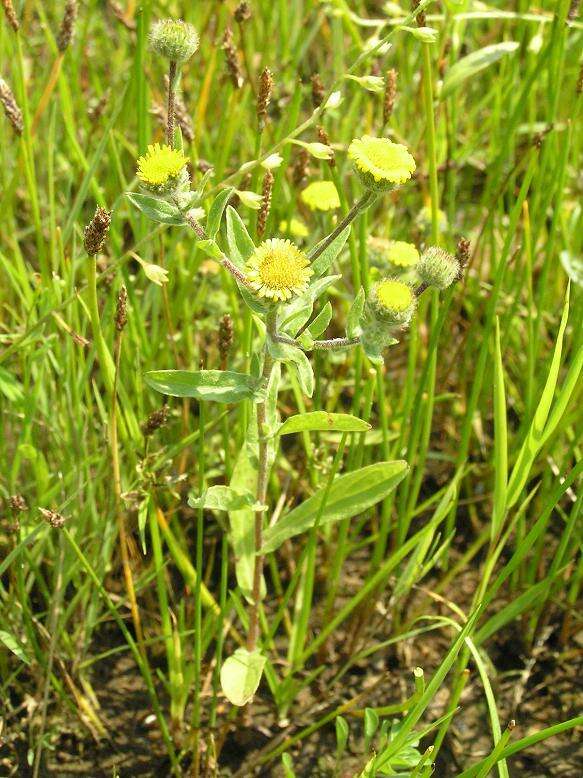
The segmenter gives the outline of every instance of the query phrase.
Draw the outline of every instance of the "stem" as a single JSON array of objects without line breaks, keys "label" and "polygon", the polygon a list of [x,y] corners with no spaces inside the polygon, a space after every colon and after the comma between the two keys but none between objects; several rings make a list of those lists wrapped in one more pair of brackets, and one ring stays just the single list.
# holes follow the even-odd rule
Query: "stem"
[{"label": "stem", "polygon": [[[260,510],[255,513],[254,542],[256,552],[254,566],[252,597],[253,602],[249,618],[249,627],[247,639],[247,648],[250,653],[255,650],[257,642],[259,619],[259,611],[261,592],[261,579],[263,570],[264,558],[259,552],[262,546],[263,526],[263,512]],[[264,505],[266,499],[268,475],[268,440],[265,435],[266,409],[266,401],[257,404],[258,460],[257,490],[256,494],[258,505]],[[266,341],[262,377],[265,382],[269,381],[273,364],[273,360],[267,349],[267,339]],[[272,311],[266,318],[267,331],[266,339],[275,335],[276,319],[276,314]]]},{"label": "stem", "polygon": [[351,224],[361,211],[368,207],[376,198],[376,194],[368,189],[363,196],[355,203],[347,214],[331,233],[312,250],[308,255],[309,260],[313,263],[332,243],[344,230],[344,229]]},{"label": "stem", "polygon": [[111,410],[109,428],[109,441],[112,464],[112,470],[115,512],[118,529],[119,541],[125,584],[138,645],[145,661],[147,661],[144,645],[144,638],[132,574],[128,548],[128,541],[122,507],[121,471],[120,466],[118,445],[117,406],[117,392],[122,340],[122,332],[118,331],[114,347],[115,359],[114,381],[111,396]]},{"label": "stem", "polygon": [[168,78],[169,78],[168,88],[167,111],[167,128],[166,132],[167,144],[174,149],[175,106],[175,90],[177,71],[177,63],[174,61],[170,61]]}]

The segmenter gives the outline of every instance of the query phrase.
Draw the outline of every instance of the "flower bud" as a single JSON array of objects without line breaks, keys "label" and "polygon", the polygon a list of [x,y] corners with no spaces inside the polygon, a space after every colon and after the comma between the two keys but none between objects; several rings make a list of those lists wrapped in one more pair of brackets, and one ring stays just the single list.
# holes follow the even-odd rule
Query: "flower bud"
[{"label": "flower bud", "polygon": [[367,302],[369,310],[377,321],[382,322],[385,326],[406,327],[410,322],[416,309],[416,298],[412,287],[408,284],[393,278],[385,278],[375,285]]},{"label": "flower bud", "polygon": [[197,50],[199,43],[199,36],[193,26],[180,20],[167,19],[156,22],[150,32],[149,43],[152,50],[171,61],[179,63],[187,61]]},{"label": "flower bud", "polygon": [[417,266],[417,271],[421,281],[424,286],[432,286],[442,289],[449,287],[455,280],[458,276],[460,271],[460,265],[457,259],[446,251],[437,247],[429,247],[423,254]]}]

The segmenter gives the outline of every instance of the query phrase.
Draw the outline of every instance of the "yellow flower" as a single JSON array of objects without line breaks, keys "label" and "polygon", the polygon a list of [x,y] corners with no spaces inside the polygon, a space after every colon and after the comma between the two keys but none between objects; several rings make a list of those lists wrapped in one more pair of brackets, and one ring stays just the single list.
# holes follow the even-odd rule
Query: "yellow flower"
[{"label": "yellow flower", "polygon": [[149,187],[162,188],[174,184],[185,167],[188,160],[181,151],[173,149],[169,146],[156,143],[148,146],[147,153],[137,160],[137,175],[140,181]]},{"label": "yellow flower", "polygon": [[362,138],[353,140],[350,145],[348,151],[349,158],[353,160],[356,170],[365,186],[370,189],[382,190],[390,188],[392,185],[405,183],[416,169],[416,165],[412,156],[404,145],[395,143],[385,138],[377,138],[370,136],[363,136]]},{"label": "yellow flower", "polygon": [[277,301],[289,300],[293,294],[301,294],[307,289],[309,280],[313,273],[306,255],[289,240],[275,238],[266,240],[257,247],[247,264],[247,276],[258,296],[268,298]]},{"label": "yellow flower", "polygon": [[317,181],[308,185],[301,193],[301,200],[313,211],[317,210],[326,211],[335,209],[340,207],[340,202],[337,190],[333,182],[329,181]]},{"label": "yellow flower", "polygon": [[416,298],[410,285],[394,279],[387,278],[378,283],[373,291],[372,304],[375,312],[380,319],[392,325],[399,325],[404,326],[410,322],[416,306]]},{"label": "yellow flower", "polygon": [[372,236],[367,239],[367,247],[370,259],[372,265],[380,268],[384,268],[388,265],[402,269],[410,268],[417,264],[419,260],[419,253],[414,244],[409,243],[402,241],[393,241]]},{"label": "yellow flower", "polygon": [[289,222],[286,220],[282,220],[279,225],[279,231],[284,234],[288,233],[294,237],[303,238],[307,237],[309,235],[309,231],[304,223],[298,219],[292,218]]},{"label": "yellow flower", "polygon": [[416,265],[419,260],[419,253],[415,245],[404,241],[391,241],[387,254],[387,261],[394,266],[404,268],[408,268]]}]

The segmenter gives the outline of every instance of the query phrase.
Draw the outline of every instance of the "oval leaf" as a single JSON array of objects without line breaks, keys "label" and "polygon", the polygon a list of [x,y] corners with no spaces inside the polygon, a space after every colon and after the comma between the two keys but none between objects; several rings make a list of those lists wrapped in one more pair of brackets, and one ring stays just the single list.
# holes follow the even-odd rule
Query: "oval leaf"
[{"label": "oval leaf", "polygon": [[261,680],[266,660],[258,651],[250,652],[245,648],[241,647],[223,663],[220,674],[221,687],[226,697],[233,705],[242,707],[252,700]]},{"label": "oval leaf", "polygon": [[[320,525],[345,519],[361,513],[386,497],[406,475],[408,466],[404,459],[377,463],[364,467],[354,472],[342,475],[333,482],[320,518]],[[318,516],[325,493],[324,487],[314,495],[289,513],[279,522],[265,531],[262,554],[273,551],[279,547],[283,541],[308,530],[313,526]]]},{"label": "oval leaf", "polygon": [[[315,277],[322,275],[328,270],[344,246],[350,233],[351,226],[349,225],[340,233],[312,264],[312,269]],[[316,246],[314,250],[318,247]]]},{"label": "oval leaf", "polygon": [[365,432],[371,429],[371,425],[355,416],[349,414],[333,413],[328,413],[323,410],[295,415],[289,418],[282,424],[278,431],[280,435],[290,434],[307,431],[331,431],[354,432]]},{"label": "oval leaf", "polygon": [[153,221],[166,224],[179,226],[185,223],[184,217],[178,208],[164,200],[154,196],[137,193],[128,193],[126,195],[132,204]]},{"label": "oval leaf", "polygon": [[177,397],[191,397],[200,400],[228,403],[236,402],[254,397],[259,381],[248,375],[231,371],[209,370],[195,371],[173,370],[149,371],[145,376],[146,383],[152,388],[164,394]]},{"label": "oval leaf", "polygon": [[247,491],[240,493],[227,486],[221,485],[209,487],[202,495],[198,497],[194,495],[189,496],[188,503],[194,509],[204,508],[212,510],[227,511],[236,510],[255,505],[255,499],[252,493]]},{"label": "oval leaf", "polygon": [[255,252],[255,246],[249,234],[238,213],[232,206],[228,206],[226,212],[227,239],[229,250],[229,257],[234,264],[241,269],[243,269],[248,259]]}]

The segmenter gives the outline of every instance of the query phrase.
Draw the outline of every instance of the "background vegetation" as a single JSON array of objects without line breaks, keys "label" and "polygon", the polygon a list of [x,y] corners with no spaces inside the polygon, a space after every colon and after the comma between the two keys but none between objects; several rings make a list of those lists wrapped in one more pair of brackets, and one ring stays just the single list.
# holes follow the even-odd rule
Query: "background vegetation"
[{"label": "background vegetation", "polygon": [[[3,1],[6,12],[0,26],[0,72],[3,104],[0,179],[0,495],[2,499],[0,590],[1,768],[3,775],[287,775],[431,774],[442,776],[580,775],[581,754],[576,752],[581,624],[577,603],[583,570],[581,547],[581,367],[583,359],[580,172],[581,40],[577,3],[553,0],[480,3],[468,0],[427,3],[425,25],[438,31],[435,43],[420,41],[408,8],[395,3],[298,0],[249,3],[250,19],[231,2],[79,3],[48,3]],[[276,169],[265,237],[280,235],[280,222],[299,218],[308,229],[302,245],[312,247],[362,192],[344,152],[352,139],[367,133],[406,143],[418,163],[414,182],[381,199],[355,223],[328,297],[334,310],[329,336],[342,335],[351,300],[374,277],[366,244],[370,235],[455,249],[461,235],[472,243],[462,280],[445,293],[424,294],[417,317],[377,370],[361,351],[313,355],[316,388],[310,400],[287,370],[279,410],[282,418],[309,410],[352,413],[373,425],[370,433],[286,435],[267,490],[278,517],[325,485],[332,469],[347,473],[380,460],[405,459],[410,469],[393,494],[356,517],[289,540],[267,558],[268,595],[260,618],[267,673],[252,706],[238,712],[220,693],[218,669],[246,632],[245,606],[235,578],[225,514],[188,508],[187,493],[227,481],[245,435],[250,403],[225,406],[173,399],[144,427],[163,400],[143,382],[147,370],[203,367],[245,370],[262,337],[228,275],[202,253],[186,228],[152,225],[123,194],[136,189],[135,161],[151,142],[164,138],[164,64],[147,51],[147,31],[155,18],[185,18],[200,31],[200,50],[184,69],[180,85],[182,136],[195,187],[210,165],[214,169],[202,205],[207,210],[224,183],[261,194],[266,169],[244,164],[277,151],[284,159]],[[110,233],[99,263],[96,301],[81,236],[97,205],[113,210]],[[326,212],[309,210],[299,195],[307,182],[334,180],[342,207]],[[259,76],[265,66],[273,72],[274,92],[263,132],[258,129],[256,104]],[[115,393],[107,386],[96,340],[96,310],[107,349],[120,357]],[[382,76],[397,70],[397,96],[389,113],[385,91],[344,76]],[[335,167],[287,140],[322,141],[321,126],[335,152]],[[321,96],[315,73],[343,102],[313,116]],[[114,325],[120,285],[128,293],[128,322],[121,336]],[[257,232],[257,211],[233,201],[253,238]],[[230,314],[233,346],[220,349],[221,318]],[[430,172],[435,161],[439,208],[432,213]],[[118,406],[118,436],[110,430]],[[7,87],[23,115],[14,114]]]}]

